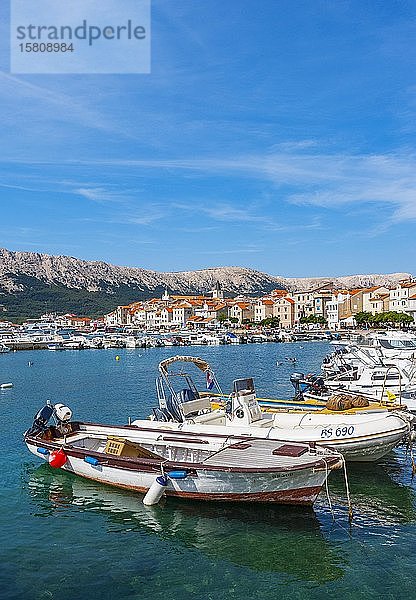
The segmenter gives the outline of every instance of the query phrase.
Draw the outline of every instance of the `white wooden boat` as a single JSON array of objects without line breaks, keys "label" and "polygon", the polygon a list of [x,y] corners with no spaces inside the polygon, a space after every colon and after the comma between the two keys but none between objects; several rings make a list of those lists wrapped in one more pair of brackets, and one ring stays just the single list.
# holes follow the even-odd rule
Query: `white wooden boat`
[{"label": "white wooden boat", "polygon": [[[208,500],[312,505],[332,469],[341,467],[344,461],[339,453],[307,444],[257,438],[232,432],[212,434],[206,430],[196,432],[175,430],[167,423],[162,426],[147,420],[147,427],[133,426],[115,426],[71,421],[72,413],[65,405],[44,406],[36,415],[33,426],[23,435],[28,448],[36,456],[48,462],[51,466],[69,471],[86,478],[119,487],[145,493],[144,504],[157,503],[162,495]],[[51,418],[55,419],[55,425],[47,424]]]},{"label": "white wooden boat", "polygon": [[[159,366],[160,377],[157,383],[159,406],[153,413],[152,427],[166,427],[166,423],[174,430],[196,433],[201,432],[224,435],[231,434],[283,440],[290,442],[306,442],[331,447],[341,452],[347,460],[360,461],[374,461],[385,455],[399,443],[408,439],[411,433],[414,416],[403,410],[372,412],[351,411],[341,412],[324,409],[311,412],[282,410],[274,413],[265,413],[258,405],[253,378],[234,380],[233,391],[228,398],[224,408],[213,408],[213,403],[219,399],[199,393],[190,375],[182,370],[176,372],[171,369],[177,363],[192,363],[207,376],[207,381],[217,386],[218,391],[222,393],[215,376],[207,362],[197,357],[176,356],[162,361]],[[147,420],[137,420],[132,423],[142,428],[149,426]]]}]

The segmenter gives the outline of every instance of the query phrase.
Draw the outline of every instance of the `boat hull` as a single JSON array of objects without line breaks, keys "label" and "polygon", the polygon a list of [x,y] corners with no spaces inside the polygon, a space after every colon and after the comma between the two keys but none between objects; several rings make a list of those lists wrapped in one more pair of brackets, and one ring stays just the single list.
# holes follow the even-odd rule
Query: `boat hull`
[{"label": "boat hull", "polygon": [[[165,495],[186,499],[227,502],[254,502],[299,505],[313,505],[331,469],[338,460],[331,457],[301,469],[260,472],[253,468],[238,472],[229,468],[221,469],[217,468],[211,469],[198,466],[184,479],[168,479]],[[90,480],[145,494],[160,473],[160,467],[153,465],[140,466],[127,464],[123,465],[99,464],[95,465],[85,462],[86,453],[74,452],[65,448],[67,459],[62,469]],[[48,456],[39,454],[39,445],[29,440],[25,441],[31,453],[48,462]],[[61,447],[58,445],[45,444],[39,441],[42,446],[50,451]],[[88,455],[94,455],[89,451]]]},{"label": "boat hull", "polygon": [[[168,428],[180,431],[186,431],[194,434],[201,433],[216,435],[223,435],[227,434],[255,436],[269,439],[282,440],[293,443],[312,443],[330,448],[342,454],[347,461],[358,462],[376,461],[384,456],[409,435],[411,427],[411,417],[402,416],[398,413],[389,413],[385,412],[363,415],[333,414],[319,415],[315,413],[278,413],[274,415],[269,427],[259,426],[254,423],[250,426],[246,427],[227,424],[223,425],[216,425],[193,423],[169,423]],[[168,424],[155,421],[138,420],[132,423],[142,428],[164,429]]]}]

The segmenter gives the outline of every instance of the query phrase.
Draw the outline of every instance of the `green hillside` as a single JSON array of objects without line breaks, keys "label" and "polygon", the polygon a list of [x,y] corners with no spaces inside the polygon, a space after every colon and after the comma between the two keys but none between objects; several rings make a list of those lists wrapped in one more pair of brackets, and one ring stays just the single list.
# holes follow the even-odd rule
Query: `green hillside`
[{"label": "green hillside", "polygon": [[18,284],[23,285],[25,290],[10,294],[0,290],[0,319],[16,322],[21,322],[28,318],[36,318],[47,312],[72,313],[82,316],[96,317],[112,311],[117,305],[125,304],[155,296],[160,296],[163,292],[164,288],[156,289],[151,293],[147,290],[142,290],[125,285],[117,288],[107,293],[105,291],[91,292],[85,290],[68,288],[62,285],[48,285],[38,279],[24,275],[15,276],[9,275]]}]

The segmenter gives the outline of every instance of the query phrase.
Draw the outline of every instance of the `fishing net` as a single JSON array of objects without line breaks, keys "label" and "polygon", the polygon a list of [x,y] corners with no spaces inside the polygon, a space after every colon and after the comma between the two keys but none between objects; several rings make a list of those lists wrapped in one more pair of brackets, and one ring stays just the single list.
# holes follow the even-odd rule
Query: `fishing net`
[{"label": "fishing net", "polygon": [[359,395],[343,394],[337,394],[329,398],[326,404],[326,409],[334,411],[343,411],[348,410],[352,408],[357,408],[369,406],[369,401],[364,397]]}]

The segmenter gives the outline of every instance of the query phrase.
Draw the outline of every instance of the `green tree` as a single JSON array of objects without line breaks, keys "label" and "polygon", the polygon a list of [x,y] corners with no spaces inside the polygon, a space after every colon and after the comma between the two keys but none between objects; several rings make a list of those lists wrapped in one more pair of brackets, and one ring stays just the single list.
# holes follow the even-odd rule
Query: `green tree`
[{"label": "green tree", "polygon": [[280,326],[280,321],[279,317],[270,317],[263,319],[259,324],[264,327],[277,328]]},{"label": "green tree", "polygon": [[325,318],[321,315],[314,315],[313,314],[306,316],[302,316],[300,319],[300,323],[305,324],[315,324],[326,325],[327,322]]},{"label": "green tree", "polygon": [[248,325],[252,325],[253,324],[252,320],[248,318],[244,318],[242,321],[242,324]]},{"label": "green tree", "polygon": [[358,313],[354,316],[355,321],[358,326],[363,326],[367,327],[372,323],[374,322],[374,318],[372,314],[368,312],[363,311]]}]

